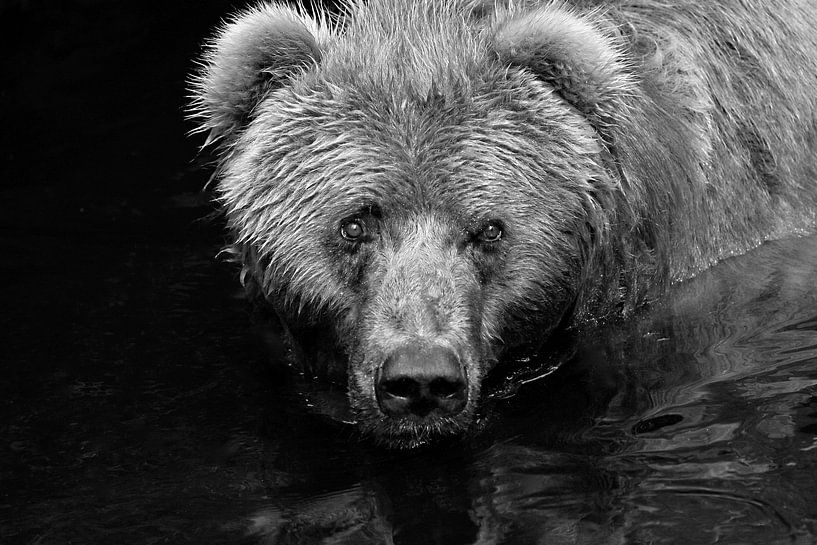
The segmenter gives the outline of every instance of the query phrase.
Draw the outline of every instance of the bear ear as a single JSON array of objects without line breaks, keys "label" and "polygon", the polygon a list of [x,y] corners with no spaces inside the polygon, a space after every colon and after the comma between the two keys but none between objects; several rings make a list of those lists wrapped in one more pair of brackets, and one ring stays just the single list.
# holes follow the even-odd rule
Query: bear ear
[{"label": "bear ear", "polygon": [[493,47],[501,62],[530,70],[539,79],[553,87],[563,98],[585,116],[608,145],[612,144],[612,128],[615,123],[628,115],[632,96],[637,94],[637,85],[613,30],[605,32],[605,24],[597,12],[579,14],[556,1],[522,14],[499,10],[494,14]]},{"label": "bear ear", "polygon": [[320,61],[321,55],[319,40],[327,35],[325,21],[317,22],[306,15],[291,8],[273,3],[258,5],[234,16],[223,25],[207,45],[200,61],[199,71],[190,80],[189,117],[200,124],[194,132],[210,131],[205,146],[224,137],[228,138],[243,125],[255,107],[269,90],[281,87],[306,67]]}]

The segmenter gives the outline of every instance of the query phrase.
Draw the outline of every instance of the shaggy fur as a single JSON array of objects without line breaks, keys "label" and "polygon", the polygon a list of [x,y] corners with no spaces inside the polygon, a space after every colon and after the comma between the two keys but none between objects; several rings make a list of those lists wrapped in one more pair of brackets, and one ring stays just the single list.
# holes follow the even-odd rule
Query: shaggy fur
[{"label": "shaggy fur", "polygon": [[[813,230],[817,211],[814,150],[817,77],[817,7],[805,0],[745,1],[476,2],[375,0],[351,3],[343,19],[332,24],[279,4],[262,4],[228,20],[210,44],[192,84],[192,113],[220,151],[218,192],[244,263],[244,279],[256,285],[281,315],[299,359],[348,377],[350,399],[362,429],[391,446],[412,446],[471,426],[482,379],[508,346],[541,343],[554,328],[627,313],[660,294],[670,282],[682,280],[726,257],[747,251],[766,239]],[[423,421],[390,419],[379,410],[374,394],[375,377],[390,352],[413,343],[448,347],[460,357],[468,379],[468,404],[459,416]],[[366,240],[351,243],[340,235],[341,225],[350,217],[366,226]],[[478,235],[489,223],[502,228],[502,239],[487,243]]]}]

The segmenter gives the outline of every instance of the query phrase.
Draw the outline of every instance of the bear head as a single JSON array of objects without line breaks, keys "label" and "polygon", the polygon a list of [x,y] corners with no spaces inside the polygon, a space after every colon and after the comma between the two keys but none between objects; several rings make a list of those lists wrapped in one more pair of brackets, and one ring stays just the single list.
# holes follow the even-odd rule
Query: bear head
[{"label": "bear head", "polygon": [[540,344],[556,328],[580,312],[601,277],[614,275],[613,258],[605,254],[612,225],[623,221],[625,181],[614,150],[637,87],[620,52],[617,35],[598,13],[579,14],[559,3],[479,9],[455,2],[374,0],[352,3],[342,19],[312,18],[303,11],[280,4],[263,4],[240,13],[224,24],[207,48],[192,84],[192,114],[219,154],[217,191],[244,266],[243,277],[273,306],[284,324],[294,358],[308,373],[345,377],[351,407],[362,430],[391,447],[411,447],[470,429],[479,403],[482,379],[509,347]]}]

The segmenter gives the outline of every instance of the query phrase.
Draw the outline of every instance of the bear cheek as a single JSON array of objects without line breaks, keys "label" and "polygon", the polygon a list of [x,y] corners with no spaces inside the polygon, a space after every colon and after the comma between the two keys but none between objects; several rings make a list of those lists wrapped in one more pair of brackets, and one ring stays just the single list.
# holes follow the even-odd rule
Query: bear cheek
[{"label": "bear cheek", "polygon": [[580,264],[559,260],[559,255],[570,255],[568,251],[560,248],[551,236],[543,234],[532,239],[520,241],[514,245],[509,244],[504,251],[501,259],[482,289],[482,327],[481,334],[485,351],[486,373],[507,349],[531,344],[531,338],[537,343],[544,342],[558,325],[569,308],[575,293]]}]

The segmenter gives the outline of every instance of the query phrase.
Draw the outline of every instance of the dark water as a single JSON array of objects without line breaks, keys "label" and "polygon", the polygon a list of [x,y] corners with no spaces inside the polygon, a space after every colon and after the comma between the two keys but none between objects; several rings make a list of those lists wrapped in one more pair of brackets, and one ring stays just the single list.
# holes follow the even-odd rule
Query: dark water
[{"label": "dark water", "polygon": [[[579,342],[575,358],[551,376],[525,385],[513,397],[489,401],[482,434],[431,451],[403,454],[383,452],[358,439],[352,427],[321,416],[321,403],[331,402],[331,392],[305,390],[270,361],[228,267],[214,259],[217,246],[145,242],[120,249],[100,241],[55,258],[54,278],[38,280],[60,283],[47,302],[32,296],[25,279],[4,289],[13,309],[26,309],[28,321],[5,320],[6,347],[17,370],[3,382],[1,530],[1,543],[350,543],[479,543],[814,543],[817,533],[817,236],[767,244],[750,254],[730,260],[678,288],[662,307],[629,323],[597,331]],[[87,264],[97,267],[97,281],[82,279]],[[168,204],[183,210],[189,202],[178,198]]]}]

